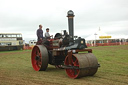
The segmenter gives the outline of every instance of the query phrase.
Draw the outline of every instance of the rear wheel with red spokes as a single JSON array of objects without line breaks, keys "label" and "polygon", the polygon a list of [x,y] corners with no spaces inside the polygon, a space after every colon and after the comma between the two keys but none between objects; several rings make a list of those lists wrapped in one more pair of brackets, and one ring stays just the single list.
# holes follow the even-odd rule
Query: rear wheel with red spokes
[{"label": "rear wheel with red spokes", "polygon": [[48,57],[48,53],[46,47],[42,45],[37,45],[33,47],[31,55],[31,60],[33,68],[35,71],[42,71],[43,69],[43,71],[47,69],[48,63],[48,59],[49,61]]}]

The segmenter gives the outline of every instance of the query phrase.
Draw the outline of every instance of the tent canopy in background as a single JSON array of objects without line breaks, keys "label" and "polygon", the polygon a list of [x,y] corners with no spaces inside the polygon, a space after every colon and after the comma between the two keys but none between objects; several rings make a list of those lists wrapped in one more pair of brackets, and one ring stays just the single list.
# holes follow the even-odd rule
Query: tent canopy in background
[{"label": "tent canopy in background", "polygon": [[119,35],[121,34],[117,35],[112,34],[110,35],[104,32],[99,28],[99,30],[93,34],[92,34],[84,39],[89,40],[98,40],[107,39],[107,38],[100,38],[100,36],[111,36],[111,38],[108,38],[109,39],[128,39],[128,34],[127,36],[125,35]]}]

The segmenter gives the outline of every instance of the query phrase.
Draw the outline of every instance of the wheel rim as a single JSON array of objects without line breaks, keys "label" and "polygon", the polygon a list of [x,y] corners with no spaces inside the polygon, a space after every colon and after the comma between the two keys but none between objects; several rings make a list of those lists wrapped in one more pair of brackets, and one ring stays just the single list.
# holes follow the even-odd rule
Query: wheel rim
[{"label": "wheel rim", "polygon": [[[39,71],[41,67],[42,63],[42,57],[40,49],[36,46],[36,47],[33,48],[32,57],[32,65],[34,69],[34,70]],[[38,58],[38,59],[37,60],[37,58]]]},{"label": "wheel rim", "polygon": [[[78,69],[66,69],[66,71],[67,75],[71,78],[77,78],[79,74],[80,70]],[[79,64],[78,59],[74,56],[72,56],[72,60],[71,60],[72,62],[72,66],[78,67],[79,69]],[[65,65],[69,65],[68,59],[68,55],[65,60]]]}]

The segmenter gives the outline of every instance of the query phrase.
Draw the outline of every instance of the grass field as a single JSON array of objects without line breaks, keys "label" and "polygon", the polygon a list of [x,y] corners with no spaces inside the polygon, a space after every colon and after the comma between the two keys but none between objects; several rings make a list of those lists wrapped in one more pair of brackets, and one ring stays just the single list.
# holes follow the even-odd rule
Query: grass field
[{"label": "grass field", "polygon": [[17,84],[17,85],[21,84],[26,85],[128,85],[128,45],[122,45],[120,46],[113,46],[95,47],[90,47],[93,49],[93,53],[97,58],[101,66],[98,71],[94,76],[83,77],[79,79],[70,79],[66,74],[64,69],[55,69],[55,67],[50,65],[49,65],[47,70],[38,72],[33,70],[31,63],[31,50],[19,51],[12,51],[0,52],[0,85],[13,85]]}]

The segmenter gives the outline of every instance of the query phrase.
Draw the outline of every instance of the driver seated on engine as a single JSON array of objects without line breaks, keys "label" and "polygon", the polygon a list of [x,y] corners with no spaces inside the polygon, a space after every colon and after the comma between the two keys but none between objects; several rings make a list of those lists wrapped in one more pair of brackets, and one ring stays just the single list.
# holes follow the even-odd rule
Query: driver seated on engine
[{"label": "driver seated on engine", "polygon": [[52,39],[50,38],[54,36],[52,35],[50,36],[49,32],[49,28],[46,29],[45,38],[48,39]]}]

